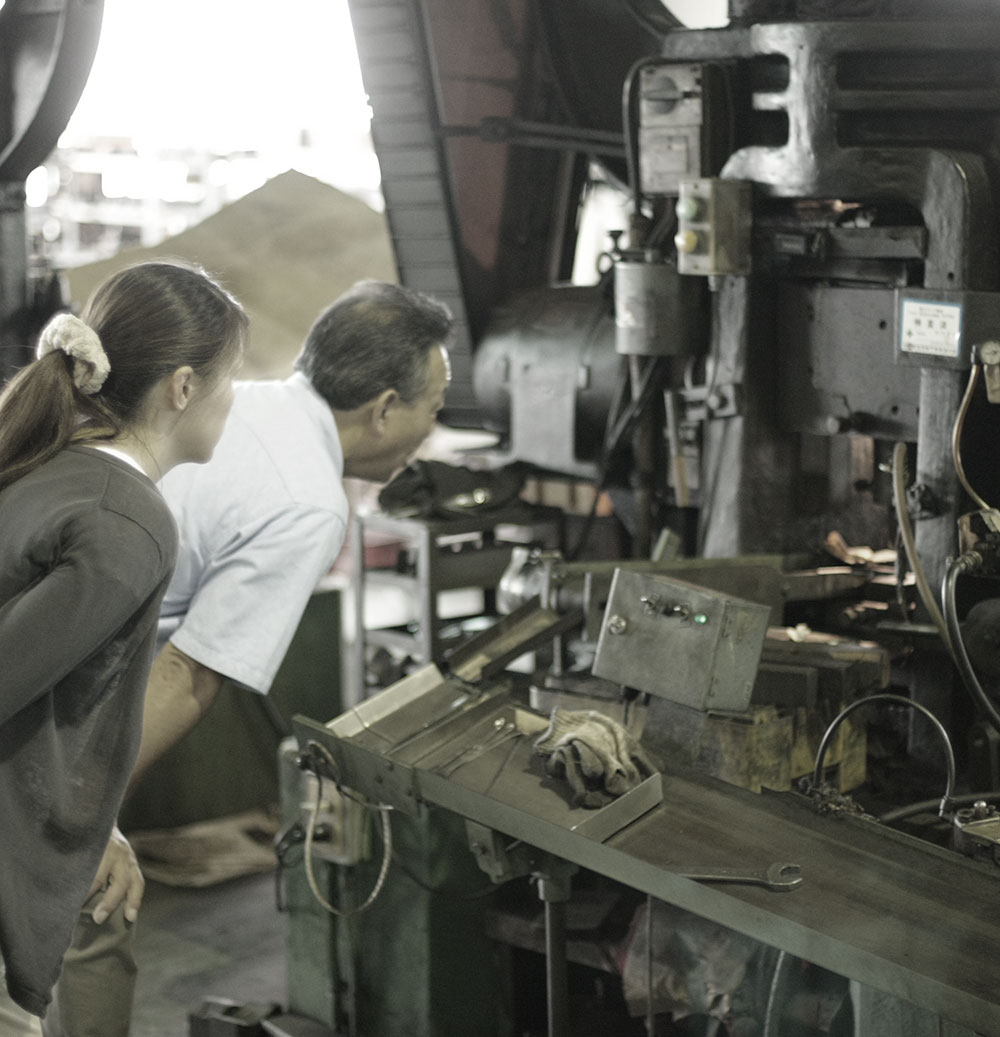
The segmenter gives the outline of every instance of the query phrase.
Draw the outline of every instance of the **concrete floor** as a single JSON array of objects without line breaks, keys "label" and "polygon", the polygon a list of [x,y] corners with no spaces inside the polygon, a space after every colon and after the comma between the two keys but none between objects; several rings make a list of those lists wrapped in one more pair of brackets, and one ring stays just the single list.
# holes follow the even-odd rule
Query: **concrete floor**
[{"label": "concrete floor", "polygon": [[285,1007],[284,921],[276,906],[274,874],[264,874],[235,879],[202,889],[177,888],[149,881],[136,935],[136,953],[139,971],[131,1037],[189,1037],[189,1014],[207,998],[220,998],[240,1004],[276,1003]]}]

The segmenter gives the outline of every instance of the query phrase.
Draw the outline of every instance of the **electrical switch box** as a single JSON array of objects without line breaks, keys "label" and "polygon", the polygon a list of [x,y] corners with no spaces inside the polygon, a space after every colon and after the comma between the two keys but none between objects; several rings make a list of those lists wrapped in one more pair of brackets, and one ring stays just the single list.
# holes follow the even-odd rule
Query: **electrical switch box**
[{"label": "electrical switch box", "polygon": [[640,70],[638,82],[638,172],[642,194],[649,196],[676,196],[679,184],[683,179],[714,176],[729,156],[727,127],[732,119],[731,106],[734,90],[727,71],[717,62],[691,63],[664,61],[647,65]]},{"label": "electrical switch box", "polygon": [[745,710],[750,701],[770,617],[770,607],[658,574],[616,569],[613,579],[592,670],[593,675],[700,710]]},{"label": "electrical switch box", "polygon": [[640,117],[639,144],[639,169],[643,191],[648,194],[675,194],[680,180],[685,177],[700,176],[710,172],[703,164],[703,146],[702,69],[700,65],[652,66],[643,69],[640,75],[639,113]]},{"label": "electrical switch box", "polygon": [[678,272],[690,275],[747,275],[751,270],[752,187],[749,181],[701,178],[681,180],[676,208],[678,226],[675,241],[678,258]]}]

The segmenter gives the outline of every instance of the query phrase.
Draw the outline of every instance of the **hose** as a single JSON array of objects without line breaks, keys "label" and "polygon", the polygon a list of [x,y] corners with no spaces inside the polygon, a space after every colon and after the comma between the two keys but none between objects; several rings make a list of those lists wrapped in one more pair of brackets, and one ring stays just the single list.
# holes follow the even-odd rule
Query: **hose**
[{"label": "hose", "polygon": [[1000,733],[1000,713],[980,683],[969,658],[963,641],[956,608],[956,588],[958,577],[979,567],[982,560],[977,552],[971,551],[949,561],[942,585],[942,605],[947,621],[953,657],[963,683],[975,702],[985,714],[994,729]]},{"label": "hose", "polygon": [[812,782],[812,790],[819,790],[822,782],[823,764],[828,747],[833,735],[840,724],[850,713],[864,705],[877,701],[892,702],[919,711],[931,721],[935,729],[941,737],[945,751],[947,771],[945,792],[939,804],[939,815],[944,816],[951,807],[956,777],[956,768],[954,754],[949,737],[944,727],[931,711],[921,704],[904,696],[890,693],[877,693],[856,700],[843,709],[828,726],[821,740],[817,754]]},{"label": "hose", "polygon": [[965,420],[973,395],[979,372],[979,365],[974,363],[970,370],[969,380],[954,423],[952,434],[952,454],[955,471],[963,487],[968,495],[981,510],[990,510],[990,507],[977,492],[973,489],[966,476],[961,458],[960,443]]},{"label": "hose", "polygon": [[[380,895],[387,877],[392,854],[392,834],[389,814],[393,808],[383,804],[374,805],[360,800],[355,800],[367,808],[379,811],[382,829],[383,855],[381,865],[375,884],[365,901],[353,909],[347,910],[338,909],[326,900],[320,892],[314,871],[312,848],[322,797],[322,776],[317,768],[312,770],[318,781],[317,794],[311,810],[306,830],[304,848],[304,864],[309,887],[316,901],[329,913],[342,918],[347,918],[367,910]],[[336,774],[336,763],[328,750],[317,742],[309,742],[310,749],[321,753]]]},{"label": "hose", "polygon": [[628,373],[629,369],[624,360],[621,367],[622,375],[616,386],[614,400],[609,411],[599,464],[599,475],[595,484],[593,500],[575,546],[567,551],[566,557],[570,562],[578,559],[588,539],[595,520],[602,491],[607,487],[610,476],[612,459],[627,435],[631,434],[643,411],[650,403],[654,392],[658,387],[662,370],[661,357],[654,357],[645,367],[638,387],[626,405],[625,398],[632,381]]},{"label": "hose", "polygon": [[[878,818],[880,823],[889,824],[902,819],[934,809],[938,804],[938,800],[926,800],[891,809],[883,814]],[[1000,792],[996,791],[991,792],[969,793],[954,797],[951,801],[951,805],[956,808],[968,806],[980,801],[997,800],[1000,796]]]}]

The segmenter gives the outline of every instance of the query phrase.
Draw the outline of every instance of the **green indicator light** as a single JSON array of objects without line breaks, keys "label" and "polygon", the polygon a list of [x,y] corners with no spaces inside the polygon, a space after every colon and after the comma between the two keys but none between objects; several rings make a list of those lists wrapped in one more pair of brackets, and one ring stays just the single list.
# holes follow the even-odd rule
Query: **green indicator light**
[{"label": "green indicator light", "polygon": [[708,616],[702,612],[698,612],[692,617],[695,624],[702,625],[707,624],[708,620]]}]

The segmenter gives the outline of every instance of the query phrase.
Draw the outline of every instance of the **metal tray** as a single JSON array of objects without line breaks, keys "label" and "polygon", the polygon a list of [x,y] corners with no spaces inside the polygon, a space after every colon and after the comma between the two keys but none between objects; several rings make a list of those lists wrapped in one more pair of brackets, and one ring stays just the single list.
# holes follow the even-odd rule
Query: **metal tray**
[{"label": "metal tray", "polygon": [[664,795],[659,773],[602,808],[592,809],[573,805],[569,783],[546,774],[543,757],[535,752],[533,742],[548,727],[548,717],[526,708],[514,697],[509,683],[501,681],[482,688],[443,674],[430,664],[325,724],[300,716],[292,722],[302,750],[342,786],[414,816],[423,803],[434,803],[471,819],[487,822],[499,830],[522,830],[525,823],[572,832],[602,842],[660,803]]}]

